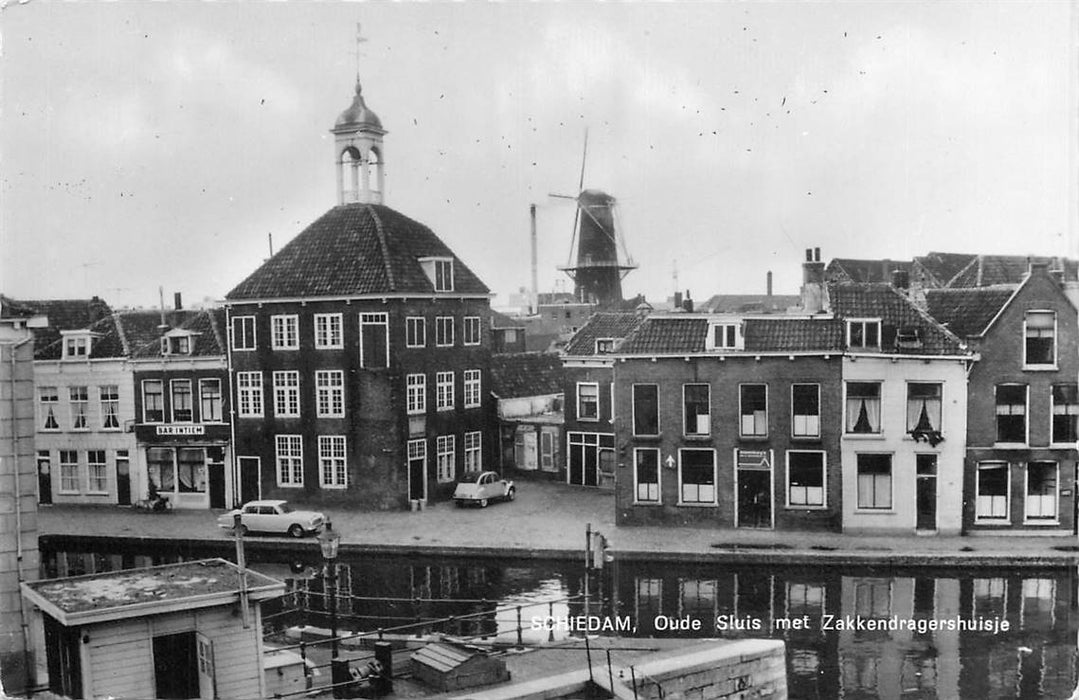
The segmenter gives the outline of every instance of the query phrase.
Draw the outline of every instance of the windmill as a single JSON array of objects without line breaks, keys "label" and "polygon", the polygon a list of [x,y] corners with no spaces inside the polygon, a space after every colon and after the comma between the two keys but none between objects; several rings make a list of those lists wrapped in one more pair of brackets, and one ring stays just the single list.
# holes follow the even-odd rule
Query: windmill
[{"label": "windmill", "polygon": [[[637,267],[628,254],[624,240],[617,225],[617,202],[613,196],[596,189],[583,190],[588,135],[586,130],[577,196],[551,194],[552,197],[575,200],[576,208],[570,250],[570,259],[567,264],[558,268],[566,273],[575,283],[575,298],[607,308],[623,301],[621,281],[627,273]],[[572,260],[575,242],[578,258]],[[619,247],[622,251],[625,260],[619,260]]]}]

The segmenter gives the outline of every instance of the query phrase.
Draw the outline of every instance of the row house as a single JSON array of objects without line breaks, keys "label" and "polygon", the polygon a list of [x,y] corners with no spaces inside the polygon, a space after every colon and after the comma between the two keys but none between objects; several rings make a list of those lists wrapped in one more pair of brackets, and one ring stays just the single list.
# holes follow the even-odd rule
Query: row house
[{"label": "row house", "polygon": [[563,451],[564,398],[561,359],[557,356],[545,352],[493,354],[491,358],[491,391],[496,402],[499,427],[499,466],[502,471],[513,469],[519,474],[533,474],[554,480],[565,478]]},{"label": "row house", "polygon": [[1033,262],[1021,283],[928,291],[928,311],[976,349],[981,359],[970,371],[963,509],[963,527],[970,532],[1013,530],[1029,533],[1066,534],[1074,532],[1075,493],[1079,418],[1079,350],[1076,308],[1066,295],[1060,273],[1052,274],[1045,262]]},{"label": "row house", "polygon": [[671,523],[727,527],[840,530],[840,386],[841,326],[832,318],[745,317],[723,314],[656,314],[643,321],[614,352],[614,438],[617,451],[616,520],[619,524]]},{"label": "row house", "polygon": [[227,396],[228,378],[224,337],[224,311],[220,309],[187,311],[176,309],[167,316],[168,325],[161,325],[158,337],[132,350],[131,361],[134,385],[134,431],[137,444],[136,472],[140,479],[140,493],[164,495],[177,508],[223,508],[238,501],[232,492],[230,430]]},{"label": "row house", "polygon": [[643,307],[634,312],[596,312],[573,336],[567,344],[562,355],[565,404],[564,410],[565,450],[565,481],[570,484],[613,488],[615,476],[614,393],[614,359],[612,355],[628,334],[647,317],[649,308]]},{"label": "row house", "polygon": [[493,401],[489,393],[490,291],[431,229],[382,204],[385,130],[357,87],[352,105],[340,115],[333,129],[339,194],[337,203],[226,295],[230,371],[233,381],[234,439],[240,494],[358,504],[386,509],[450,496],[457,475],[493,464]]}]

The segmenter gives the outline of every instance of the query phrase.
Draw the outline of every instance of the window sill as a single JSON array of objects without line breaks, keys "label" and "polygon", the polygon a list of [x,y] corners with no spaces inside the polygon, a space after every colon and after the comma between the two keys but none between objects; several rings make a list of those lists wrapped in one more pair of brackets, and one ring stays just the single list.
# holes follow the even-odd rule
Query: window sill
[{"label": "window sill", "polygon": [[635,434],[631,437],[638,440],[656,441],[660,439],[662,435],[656,434]]},{"label": "window sill", "polygon": [[692,508],[714,508],[718,506],[715,502],[705,503],[698,503],[694,502],[690,503],[684,502],[678,502],[677,506],[681,507]]},{"label": "window sill", "polygon": [[301,349],[297,346],[298,347],[271,347],[271,350],[276,351],[298,351]]},{"label": "window sill", "polygon": [[331,490],[342,491],[347,489],[347,485],[324,484],[320,484],[320,488],[324,490]]},{"label": "window sill", "polygon": [[79,491],[69,491],[61,490],[56,493],[62,496],[78,496],[83,494]]},{"label": "window sill", "polygon": [[1028,443],[1022,442],[997,442],[992,445],[992,449],[1030,449]]},{"label": "window sill", "polygon": [[654,507],[663,505],[661,501],[634,501],[632,505],[637,506]]},{"label": "window sill", "polygon": [[463,345],[465,347],[477,347],[481,346],[481,342],[464,342]]},{"label": "window sill", "polygon": [[316,345],[315,348],[317,350],[343,350],[345,346],[341,345],[330,345],[322,346]]},{"label": "window sill", "polygon": [[683,435],[683,438],[688,441],[701,442],[710,441],[713,435],[709,434],[701,434]]},{"label": "window sill", "polygon": [[344,412],[339,414],[316,414],[316,417],[320,419],[341,419],[345,418]]},{"label": "window sill", "polygon": [[881,441],[887,439],[883,433],[848,433],[843,433],[843,438],[858,441]]},{"label": "window sill", "polygon": [[260,419],[265,417],[264,414],[240,414],[236,417],[239,419]]},{"label": "window sill", "polygon": [[857,515],[897,515],[897,511],[893,508],[856,508],[854,512]]},{"label": "window sill", "polygon": [[766,442],[770,439],[768,435],[764,434],[765,435],[739,435],[739,440],[745,442]]},{"label": "window sill", "polygon": [[1049,448],[1052,449],[1076,449],[1076,441],[1072,441],[1070,442],[1054,442],[1050,443]]},{"label": "window sill", "polygon": [[99,429],[99,432],[110,433],[117,433],[122,432],[120,427],[108,427]]},{"label": "window sill", "polygon": [[285,484],[277,483],[278,488],[295,489],[302,489],[304,484]]},{"label": "window sill", "polygon": [[793,441],[806,442],[822,442],[822,436],[818,434],[819,435],[792,435],[790,439]]},{"label": "window sill", "polygon": [[598,417],[577,417],[577,422],[586,423],[599,423],[600,421]]},{"label": "window sill", "polygon": [[483,404],[465,404],[464,407],[466,409],[470,409],[481,408]]},{"label": "window sill", "polygon": [[58,428],[40,428],[37,432],[46,433],[59,433],[62,431]]},{"label": "window sill", "polygon": [[453,412],[456,408],[452,406],[449,407],[440,407],[436,409],[436,413],[446,413]]},{"label": "window sill", "polygon": [[789,504],[785,506],[785,510],[804,511],[824,511],[828,510],[827,505],[791,505]]},{"label": "window sill", "polygon": [[1022,525],[1037,527],[1059,527],[1061,523],[1060,523],[1059,519],[1048,520],[1050,519],[1037,519],[1033,520],[1024,520]]},{"label": "window sill", "polygon": [[233,347],[232,350],[234,352],[253,352],[257,349],[253,347],[251,348],[247,348]]},{"label": "window sill", "polygon": [[111,494],[106,490],[99,491],[95,490],[96,491],[88,491],[83,494],[89,496],[102,497],[106,497]]},{"label": "window sill", "polygon": [[1021,370],[1025,372],[1055,372],[1060,370],[1058,365],[1047,365],[1022,365]]},{"label": "window sill", "polygon": [[87,433],[91,432],[91,428],[72,428],[67,432],[78,433]]}]

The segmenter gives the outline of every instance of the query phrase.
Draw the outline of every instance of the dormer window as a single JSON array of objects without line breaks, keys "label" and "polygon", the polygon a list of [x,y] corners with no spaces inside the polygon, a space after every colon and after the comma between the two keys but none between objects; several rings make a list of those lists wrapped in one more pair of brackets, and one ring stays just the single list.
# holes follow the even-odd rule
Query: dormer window
[{"label": "dormer window", "polygon": [[87,331],[61,331],[63,339],[63,359],[84,359],[90,356],[92,348],[92,339],[94,334]]},{"label": "dormer window", "polygon": [[913,349],[920,349],[922,346],[922,341],[920,329],[906,327],[897,330],[895,342],[896,348],[900,350]]},{"label": "dormer window", "polygon": [[170,332],[161,338],[161,351],[163,355],[192,355],[195,338],[193,333],[183,331],[175,330]]},{"label": "dormer window", "polygon": [[856,319],[847,321],[847,346],[851,349],[867,349],[880,350],[880,328],[881,324],[880,319]]},{"label": "dormer window", "polygon": [[435,292],[450,292],[454,291],[454,278],[453,259],[448,257],[428,257],[419,259],[420,264],[428,278],[432,283]]},{"label": "dormer window", "polygon": [[609,354],[615,351],[615,340],[612,338],[600,338],[595,340],[595,350],[596,354]]},{"label": "dormer window", "polygon": [[732,350],[741,349],[744,347],[740,324],[735,322],[721,322],[710,324],[706,346],[710,350]]}]

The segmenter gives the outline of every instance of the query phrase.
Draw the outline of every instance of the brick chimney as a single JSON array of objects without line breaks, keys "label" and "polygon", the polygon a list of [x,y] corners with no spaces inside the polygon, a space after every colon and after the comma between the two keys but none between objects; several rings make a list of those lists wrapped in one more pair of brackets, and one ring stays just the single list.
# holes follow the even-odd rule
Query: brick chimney
[{"label": "brick chimney", "polygon": [[815,314],[827,311],[829,306],[827,287],[825,280],[825,264],[820,261],[820,248],[805,250],[806,259],[803,265],[803,284],[801,288],[801,305],[804,313]]}]

